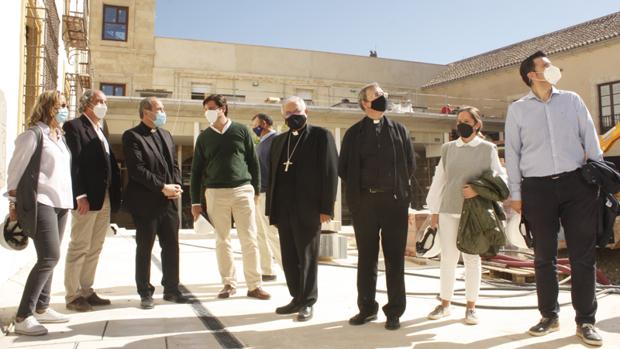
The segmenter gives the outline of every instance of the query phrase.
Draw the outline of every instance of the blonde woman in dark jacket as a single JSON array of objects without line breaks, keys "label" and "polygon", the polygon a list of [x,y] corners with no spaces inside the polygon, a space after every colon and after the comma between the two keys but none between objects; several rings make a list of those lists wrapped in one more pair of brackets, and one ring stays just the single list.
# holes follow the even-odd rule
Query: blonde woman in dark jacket
[{"label": "blonde woman in dark jacket", "polygon": [[[432,214],[432,226],[438,229],[438,236],[441,249],[440,280],[440,293],[441,303],[427,317],[433,321],[450,315],[450,305],[454,289],[456,267],[461,253],[457,248],[456,242],[461,213],[464,200],[479,195],[466,183],[471,179],[479,177],[484,171],[490,169],[498,173],[506,182],[506,172],[500,164],[496,146],[492,143],[484,140],[480,134],[483,124],[479,110],[474,107],[466,106],[459,109],[457,117],[457,131],[459,138],[443,145],[441,151],[441,160],[436,168],[432,183],[427,198],[427,203]],[[478,318],[475,311],[475,304],[479,291],[481,276],[481,263],[479,255],[473,255],[462,253],[466,271],[465,282],[467,305],[465,315],[465,322],[472,325],[478,323]]]},{"label": "blonde woman in dark jacket", "polygon": [[[50,308],[51,287],[53,271],[60,257],[60,245],[66,222],[68,210],[73,208],[73,200],[71,176],[71,154],[66,144],[60,126],[67,119],[68,113],[65,97],[58,91],[51,90],[42,92],[38,97],[29,120],[29,127],[38,127],[42,133],[42,150],[37,189],[37,231],[31,236],[37,253],[37,261],[29,274],[17,312],[15,324],[15,333],[23,335],[45,335],[48,331],[41,323],[59,323],[69,321],[68,317]],[[8,167],[8,177],[7,184],[9,200],[15,201],[17,186],[28,165],[30,159],[35,152],[39,141],[34,130],[29,129],[18,136],[15,142],[15,150]],[[17,218],[14,204],[10,204],[10,215],[12,219]]]}]

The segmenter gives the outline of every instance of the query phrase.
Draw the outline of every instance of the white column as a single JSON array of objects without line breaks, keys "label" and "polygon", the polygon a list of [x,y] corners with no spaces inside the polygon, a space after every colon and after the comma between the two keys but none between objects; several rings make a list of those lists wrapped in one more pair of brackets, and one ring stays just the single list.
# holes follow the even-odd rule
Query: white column
[{"label": "white column", "polygon": [[[336,198],[334,216],[334,220],[338,222],[342,225],[342,204],[341,181],[338,177],[338,183],[337,194]],[[341,145],[341,128],[335,128],[334,133],[334,137],[335,137],[338,154],[340,153]]]},{"label": "white column", "polygon": [[[182,157],[182,145],[177,145],[177,160],[180,172],[181,180],[181,187],[183,184],[183,173],[182,162],[183,164]],[[177,200],[178,200],[178,204],[179,210],[178,209],[179,223],[181,227],[182,225],[182,200],[183,194],[181,194]],[[189,193],[184,194],[186,195],[189,195]]]},{"label": "white column", "polygon": [[194,122],[193,143],[194,148],[196,143],[198,137],[200,133],[200,123],[198,122]]}]

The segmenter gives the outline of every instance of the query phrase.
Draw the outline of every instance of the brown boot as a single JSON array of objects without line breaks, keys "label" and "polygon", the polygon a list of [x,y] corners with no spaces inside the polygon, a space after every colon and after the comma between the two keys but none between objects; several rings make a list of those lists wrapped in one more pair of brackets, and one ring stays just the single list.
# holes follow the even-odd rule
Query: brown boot
[{"label": "brown boot", "polygon": [[266,300],[270,299],[271,295],[262,289],[263,288],[258,287],[251,291],[249,291],[247,292],[247,296],[252,298],[256,298],[262,300]]},{"label": "brown boot", "polygon": [[91,311],[92,307],[86,299],[82,297],[78,297],[80,298],[77,298],[71,302],[66,304],[66,309],[71,310],[79,312],[84,312]]},{"label": "brown boot", "polygon": [[223,298],[228,298],[236,293],[236,289],[232,286],[228,284],[226,285],[225,285],[223,289],[219,292],[217,297],[220,298],[225,299]]},{"label": "brown boot", "polygon": [[93,293],[87,298],[86,299],[88,303],[92,306],[106,306],[111,304],[111,302],[109,299],[105,299],[101,298],[95,293]]}]

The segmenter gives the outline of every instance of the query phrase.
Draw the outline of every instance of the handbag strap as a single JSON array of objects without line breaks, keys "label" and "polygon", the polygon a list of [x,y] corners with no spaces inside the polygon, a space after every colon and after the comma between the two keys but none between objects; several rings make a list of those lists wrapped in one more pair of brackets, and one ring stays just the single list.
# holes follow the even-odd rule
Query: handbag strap
[{"label": "handbag strap", "polygon": [[31,159],[27,168],[28,173],[32,173],[34,181],[35,187],[35,192],[38,192],[38,181],[40,170],[40,166],[42,154],[43,142],[43,133],[40,127],[36,125],[30,128],[35,134],[37,138],[37,147]]}]

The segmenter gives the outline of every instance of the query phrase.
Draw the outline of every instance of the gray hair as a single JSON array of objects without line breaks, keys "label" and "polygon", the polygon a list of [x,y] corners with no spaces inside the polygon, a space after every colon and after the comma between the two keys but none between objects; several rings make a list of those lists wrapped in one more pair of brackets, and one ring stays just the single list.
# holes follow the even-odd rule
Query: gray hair
[{"label": "gray hair", "polygon": [[95,94],[96,90],[90,89],[86,89],[82,95],[79,100],[78,113],[83,114],[86,108],[91,101],[92,99]]},{"label": "gray hair", "polygon": [[149,96],[151,97],[146,97],[141,100],[139,106],[139,113],[140,119],[142,119],[144,115],[144,110],[151,110],[152,108],[152,102],[156,100],[157,100],[157,98],[153,96]]},{"label": "gray hair", "polygon": [[366,102],[368,101],[367,96],[367,90],[371,88],[380,88],[380,86],[377,82],[373,82],[371,83],[366,85],[359,91],[358,96],[358,102],[360,107],[364,112],[365,110],[362,102]]},{"label": "gray hair", "polygon": [[301,98],[297,96],[292,96],[283,101],[281,108],[281,111],[284,116],[286,114],[285,107],[290,104],[294,104],[296,107],[295,112],[302,112],[306,111],[306,105],[305,101]]}]

